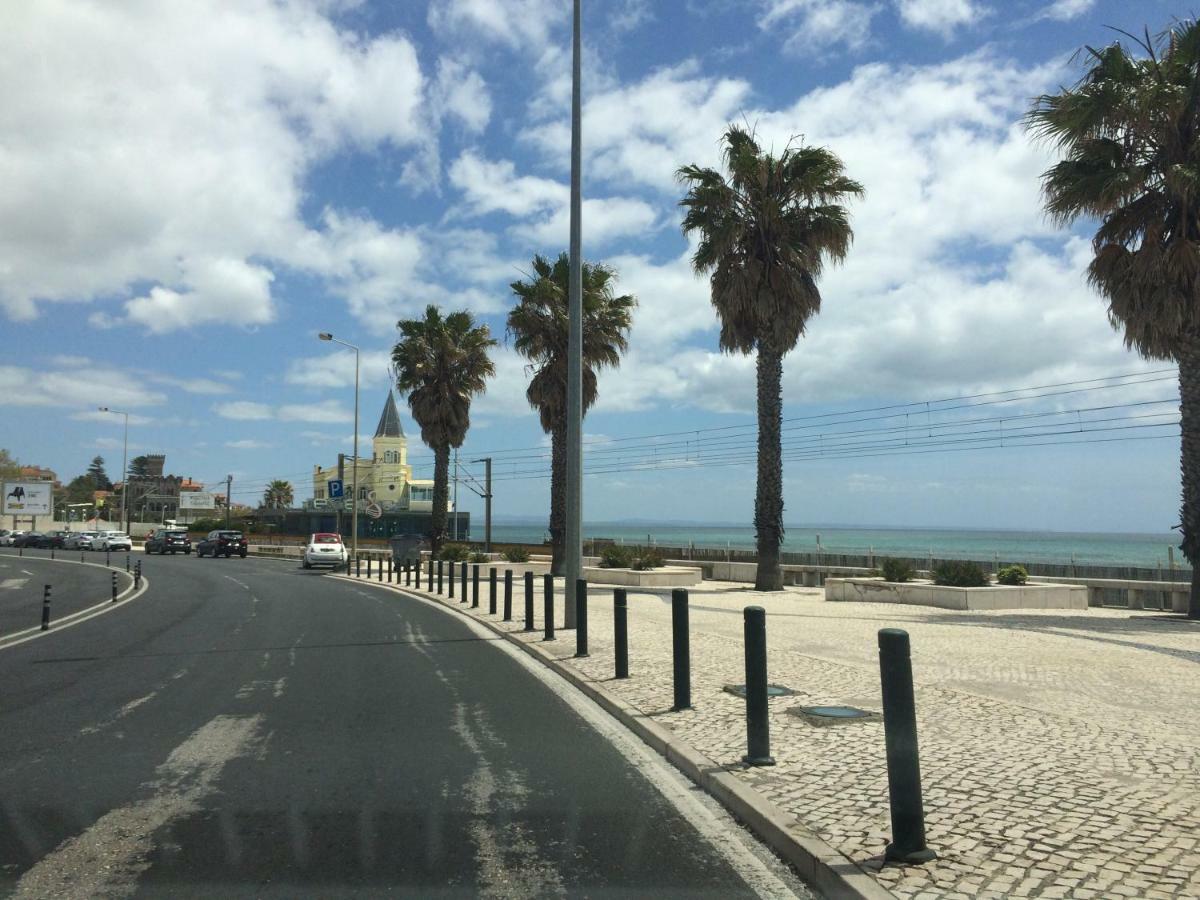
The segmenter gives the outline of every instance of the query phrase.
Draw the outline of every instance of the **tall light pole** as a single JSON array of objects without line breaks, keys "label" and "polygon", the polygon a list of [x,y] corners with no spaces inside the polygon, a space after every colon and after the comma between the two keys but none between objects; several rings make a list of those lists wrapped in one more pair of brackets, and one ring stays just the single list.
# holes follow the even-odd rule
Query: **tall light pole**
[{"label": "tall light pole", "polygon": [[107,407],[98,407],[99,412],[118,414],[124,416],[124,440],[122,470],[122,531],[128,532],[127,513],[127,499],[129,486],[128,482],[127,463],[128,429],[128,421],[129,413],[111,409]]},{"label": "tall light pole", "polygon": [[320,340],[338,343],[351,349],[355,352],[355,389],[352,475],[352,552],[351,559],[357,559],[358,520],[359,516],[358,503],[357,464],[359,456],[358,451],[359,417],[359,382],[360,348],[354,345],[336,338],[330,333],[322,333],[318,335]]},{"label": "tall light pole", "polygon": [[566,480],[565,503],[566,509],[565,548],[565,628],[575,628],[575,586],[582,573],[581,542],[582,504],[582,260],[581,239],[581,0],[574,0],[573,31],[573,66],[569,278],[569,329],[567,387]]}]

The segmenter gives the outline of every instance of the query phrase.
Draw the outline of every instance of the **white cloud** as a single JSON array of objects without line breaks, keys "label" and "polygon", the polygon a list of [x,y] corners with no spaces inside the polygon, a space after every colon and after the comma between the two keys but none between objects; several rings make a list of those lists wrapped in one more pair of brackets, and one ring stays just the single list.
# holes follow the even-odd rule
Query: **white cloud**
[{"label": "white cloud", "polygon": [[988,8],[976,0],[897,0],[899,12],[903,22],[910,27],[937,32],[948,39],[957,28],[973,24],[991,12]]},{"label": "white cloud", "polygon": [[492,113],[492,103],[485,81],[479,73],[457,60],[443,56],[438,63],[437,77],[434,89],[434,114],[438,119],[447,114],[455,116],[469,133],[480,133],[487,125]]},{"label": "white cloud", "polygon": [[[283,378],[286,383],[315,388],[338,388],[353,387],[355,375],[355,354],[348,350],[344,352],[330,352],[320,355],[295,359],[290,363]],[[366,351],[359,354],[359,382],[362,387],[389,383],[390,352],[385,351]]]},{"label": "white cloud", "polygon": [[159,286],[153,287],[148,295],[131,299],[125,305],[128,321],[143,325],[152,333],[159,334],[200,324],[219,323],[245,326],[267,324],[276,317],[270,287],[275,275],[262,266],[246,264],[243,260],[227,258],[188,263],[186,271],[181,273],[180,290]]},{"label": "white cloud", "polygon": [[[148,389],[128,373],[105,367],[91,367],[86,370],[36,369],[0,364],[0,406],[107,406],[124,409],[163,404],[167,401],[166,395],[160,391]],[[123,422],[123,416],[109,415],[108,419],[120,426]]]},{"label": "white cloud", "polygon": [[213,411],[218,415],[224,418],[236,420],[261,420],[273,418],[271,407],[267,404],[250,401],[234,401],[229,403],[218,404],[213,407]]},{"label": "white cloud", "polygon": [[233,389],[227,384],[207,378],[186,378],[162,375],[152,375],[151,378],[156,382],[177,387],[188,393],[203,395],[219,395],[231,393]]},{"label": "white cloud", "polygon": [[353,410],[343,403],[335,400],[297,404],[286,404],[279,407],[278,418],[283,421],[295,421],[319,423],[340,423],[353,421]]},{"label": "white cloud", "polygon": [[881,3],[853,0],[763,0],[764,10],[757,23],[763,31],[786,34],[783,44],[785,50],[792,53],[813,52],[828,53],[834,44],[844,44],[848,49],[857,50],[866,45],[870,38],[873,17],[881,11]]},{"label": "white cloud", "polygon": [[1095,6],[1095,0],[1055,0],[1040,11],[1034,18],[1039,19],[1048,19],[1060,21],[1068,21],[1089,12]]},{"label": "white cloud", "polygon": [[[123,426],[125,420],[125,416],[116,416],[112,413],[108,413],[97,410],[75,413],[70,416],[71,420],[83,421],[102,422],[106,424],[111,424],[115,422]],[[128,420],[129,425],[144,425],[159,421],[150,417],[134,414],[129,414]]]},{"label": "white cloud", "polygon": [[273,447],[270,443],[254,439],[242,439],[223,443],[225,447],[236,449],[263,449]]},{"label": "white cloud", "polygon": [[551,29],[569,16],[568,5],[553,0],[431,0],[428,16],[429,26],[447,41],[460,41],[468,45],[475,40],[506,46],[513,49],[538,49],[547,43]]}]

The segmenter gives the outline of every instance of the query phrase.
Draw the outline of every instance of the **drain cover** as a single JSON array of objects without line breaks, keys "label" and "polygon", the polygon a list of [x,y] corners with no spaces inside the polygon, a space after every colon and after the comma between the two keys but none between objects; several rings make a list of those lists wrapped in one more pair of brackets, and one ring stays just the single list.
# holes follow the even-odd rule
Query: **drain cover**
[{"label": "drain cover", "polygon": [[[767,689],[768,698],[774,697],[791,696],[796,692],[782,685],[768,684]],[[746,688],[745,684],[728,684],[723,687],[724,691],[739,697],[745,698],[746,694]]]},{"label": "drain cover", "polygon": [[801,718],[814,725],[823,726],[861,721],[869,721],[881,718],[879,714],[849,706],[816,706],[810,707],[801,706],[790,708],[788,712]]}]

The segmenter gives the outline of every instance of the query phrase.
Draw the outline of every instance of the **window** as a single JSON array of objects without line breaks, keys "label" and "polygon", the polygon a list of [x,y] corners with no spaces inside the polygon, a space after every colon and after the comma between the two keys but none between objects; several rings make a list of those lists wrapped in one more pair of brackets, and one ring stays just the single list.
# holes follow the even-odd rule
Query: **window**
[{"label": "window", "polygon": [[324,489],[318,489],[314,492],[316,499],[324,499],[325,495]]},{"label": "window", "polygon": [[433,488],[429,487],[417,487],[412,487],[410,496],[413,501],[432,501],[433,497]]},{"label": "window", "polygon": [[358,496],[360,500],[367,500],[368,496],[369,488],[364,486],[359,488]]}]

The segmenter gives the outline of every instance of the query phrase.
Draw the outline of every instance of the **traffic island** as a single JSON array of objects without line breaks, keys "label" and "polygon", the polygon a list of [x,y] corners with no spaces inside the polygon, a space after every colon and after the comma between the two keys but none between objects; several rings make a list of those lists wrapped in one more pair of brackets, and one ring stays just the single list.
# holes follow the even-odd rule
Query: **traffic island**
[{"label": "traffic island", "polygon": [[1024,585],[991,585],[984,587],[956,587],[934,584],[928,581],[889,582],[876,578],[828,578],[825,584],[825,600],[831,601],[905,604],[964,611],[987,611],[1007,609],[1061,609],[1082,610],[1088,607],[1087,587],[1078,585],[1028,583]]}]

